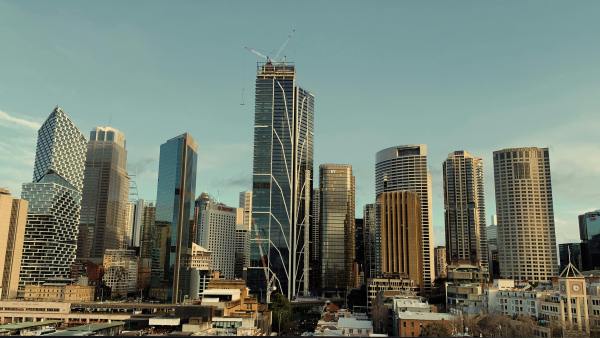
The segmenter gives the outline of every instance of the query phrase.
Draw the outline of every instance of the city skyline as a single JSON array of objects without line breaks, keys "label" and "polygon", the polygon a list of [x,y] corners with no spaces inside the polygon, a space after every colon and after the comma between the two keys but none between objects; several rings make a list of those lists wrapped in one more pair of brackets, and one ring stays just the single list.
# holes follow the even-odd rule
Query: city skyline
[{"label": "city skyline", "polygon": [[[403,80],[376,94],[368,87],[360,97],[349,87],[320,74],[325,65],[337,77],[347,64],[353,64],[350,73],[369,87],[384,78],[365,77],[370,58],[381,57],[380,63],[392,60],[371,51],[345,56],[352,42],[348,37],[339,42],[333,40],[341,31],[336,29],[323,36],[334,45],[316,53],[310,45],[325,46],[311,27],[301,25],[301,14],[279,27],[295,27],[297,31],[288,48],[290,59],[298,65],[300,81],[316,92],[318,100],[315,115],[315,166],[329,162],[352,164],[356,176],[357,218],[364,204],[374,202],[372,168],[377,150],[398,144],[425,143],[430,151],[428,164],[433,176],[433,221],[435,245],[443,244],[443,205],[440,167],[447,153],[456,149],[463,149],[484,158],[487,218],[495,211],[492,164],[492,151],[511,146],[548,146],[551,152],[557,238],[559,243],[577,241],[577,215],[597,209],[600,175],[596,159],[580,153],[600,152],[593,135],[600,123],[594,112],[600,105],[594,95],[598,76],[594,61],[599,51],[587,43],[594,29],[583,9],[563,8],[582,20],[573,20],[561,31],[549,26],[561,9],[554,7],[555,13],[545,8],[539,15],[538,29],[527,25],[517,18],[515,26],[502,33],[485,25],[483,31],[492,34],[499,57],[494,57],[480,46],[464,48],[464,40],[457,40],[456,50],[440,41],[441,29],[413,33],[422,38],[407,39],[407,49],[397,49],[404,65],[398,71],[406,72],[416,56],[426,56]],[[240,190],[250,190],[252,151],[251,125],[253,116],[252,74],[256,59],[241,48],[246,45],[262,49],[277,48],[288,32],[283,29],[261,37],[262,30],[236,31],[241,37],[230,39],[234,31],[227,31],[215,49],[200,56],[202,61],[194,75],[209,75],[195,78],[181,77],[182,70],[174,66],[160,67],[151,59],[142,59],[141,65],[133,66],[130,59],[116,60],[102,53],[97,60],[82,52],[86,45],[76,33],[65,34],[66,39],[51,47],[41,38],[32,39],[39,44],[28,57],[16,61],[17,52],[8,50],[7,82],[0,87],[0,129],[15,140],[3,140],[0,149],[1,181],[15,196],[20,196],[20,184],[30,180],[29,173],[33,165],[35,133],[52,105],[61,104],[81,130],[88,130],[101,123],[125,131],[131,160],[130,173],[137,175],[141,198],[155,200],[158,165],[158,148],[163,139],[189,131],[200,143],[197,191],[208,191],[225,204],[234,205]],[[93,15],[80,8],[82,18],[74,21],[65,19],[77,10],[59,12],[60,6],[52,6],[49,17],[54,25],[60,16],[72,24],[81,24],[83,31],[94,29],[102,40],[120,28],[131,34],[104,46],[114,46],[117,51],[132,48],[131,55],[138,56],[153,40],[143,31],[149,23],[135,18],[129,24],[120,16],[111,18],[118,28],[101,28],[100,19],[110,15],[101,11]],[[82,88],[63,63],[76,57],[75,68],[96,61],[112,82],[127,81],[119,89],[131,89],[135,99],[163,87],[145,84],[139,72],[156,65],[157,77],[185,93],[176,95],[170,91],[156,99],[136,102],[117,90],[106,91],[107,81],[97,73],[92,73],[92,93]],[[37,18],[26,4],[0,3],[0,12],[5,24],[20,27],[16,19],[28,22]],[[224,84],[207,69],[217,62],[230,63],[233,70],[232,81]],[[492,8],[499,13],[492,17],[501,20],[516,8],[480,5],[473,9],[489,16]],[[369,119],[385,117],[390,123],[363,130],[365,119],[358,112],[368,109]],[[399,32],[405,26],[390,22],[387,16],[380,26],[364,30],[374,34],[390,28]],[[388,5],[390,13],[400,13],[404,9],[424,15],[422,6],[402,4],[397,6]],[[441,17],[442,9],[427,14],[449,26],[458,16],[459,8],[450,12],[449,19]],[[370,42],[371,50],[382,50],[393,36],[388,33]],[[418,124],[430,119],[430,127],[414,131],[401,127],[408,118]],[[449,123],[451,117],[464,122],[438,136],[440,126]],[[533,30],[531,36],[505,41],[510,34],[528,28]],[[234,132],[221,136],[209,131],[221,125],[234,126]],[[4,30],[0,36],[10,43],[20,36],[15,30]],[[114,77],[125,66],[130,66],[137,77]],[[22,69],[38,62],[44,69],[35,68],[41,81]],[[38,61],[34,51],[48,46],[45,63]],[[214,88],[215,98],[202,96],[202,100],[189,100],[199,91],[211,93]],[[428,64],[455,82],[433,76],[434,71],[424,69]],[[179,120],[159,115],[171,106]],[[144,46],[125,44],[138,33]],[[145,128],[136,128],[147,116],[156,120]],[[532,14],[535,6],[524,6],[521,19]],[[482,35],[466,35],[489,48]],[[18,74],[32,87],[15,86]],[[42,27],[31,24],[23,34],[33,34]],[[578,65],[563,62],[575,52]],[[453,28],[462,34],[471,26],[464,24]],[[207,46],[207,37],[203,36],[194,48]],[[158,9],[151,5],[145,12],[150,18]],[[421,101],[430,94],[439,105]],[[463,128],[481,128],[466,137]],[[555,46],[549,36],[562,42],[561,52]],[[456,76],[462,71],[471,76],[469,81]],[[219,61],[220,52],[236,54]],[[476,59],[459,60],[470,51]],[[507,70],[514,78],[502,77],[498,72]],[[347,60],[332,65],[333,59],[344,56]],[[60,33],[71,26],[59,24],[56,28]],[[65,81],[57,80],[57,72],[64,71]],[[527,51],[518,48],[527,44],[537,47]],[[181,117],[191,117],[196,123],[186,123]],[[174,63],[173,56],[163,55],[163,59]],[[350,107],[347,121],[339,121]],[[402,132],[394,132],[391,126],[400,126]],[[319,15],[316,21],[321,26],[324,19]],[[486,83],[483,89],[474,88],[479,83]],[[417,71],[424,71],[424,78],[417,77]],[[455,72],[444,67],[457,65]],[[180,75],[179,79],[169,76],[170,72]],[[216,101],[227,102],[219,108]],[[522,60],[515,61],[515,51]],[[575,32],[578,38],[569,40]],[[353,96],[363,98],[359,103]]]}]

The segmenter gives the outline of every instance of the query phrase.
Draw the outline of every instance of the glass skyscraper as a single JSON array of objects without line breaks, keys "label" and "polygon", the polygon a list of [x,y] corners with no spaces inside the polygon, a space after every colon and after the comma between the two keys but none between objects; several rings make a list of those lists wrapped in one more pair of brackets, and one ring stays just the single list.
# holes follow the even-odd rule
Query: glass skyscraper
[{"label": "glass skyscraper", "polygon": [[591,270],[600,269],[600,210],[596,210],[578,216],[579,222],[580,238],[582,241],[581,248],[581,252],[583,263],[583,270]]},{"label": "glass skyscraper", "polygon": [[353,268],[355,256],[355,183],[351,165],[340,164],[323,164],[319,168],[320,214],[320,231],[321,287],[325,295],[331,292],[346,291],[354,287],[355,283],[353,279]]},{"label": "glass skyscraper", "polygon": [[86,150],[86,138],[60,107],[56,107],[38,131],[38,135],[33,178],[33,182],[23,184],[22,198],[29,202],[29,207],[23,249],[19,286],[21,292],[26,284],[39,284],[55,278],[68,278],[71,266],[75,260],[80,212]]},{"label": "glass skyscraper", "polygon": [[289,299],[299,294],[307,294],[309,289],[309,257],[310,207],[313,170],[313,127],[314,95],[296,85],[295,65],[287,63],[273,63],[269,61],[258,65],[256,82],[253,171],[253,223],[251,229],[251,259],[248,276],[251,292],[262,299],[269,301],[271,292],[275,289]]},{"label": "glass skyscraper", "polygon": [[160,259],[163,275],[153,280],[153,288],[163,288],[165,299],[178,303],[191,294],[190,285],[191,269],[185,265],[191,256],[193,237],[191,225],[194,221],[194,209],[198,146],[189,134],[185,133],[169,140],[160,146],[160,153],[155,220],[155,228],[159,237],[157,244],[160,251]]}]

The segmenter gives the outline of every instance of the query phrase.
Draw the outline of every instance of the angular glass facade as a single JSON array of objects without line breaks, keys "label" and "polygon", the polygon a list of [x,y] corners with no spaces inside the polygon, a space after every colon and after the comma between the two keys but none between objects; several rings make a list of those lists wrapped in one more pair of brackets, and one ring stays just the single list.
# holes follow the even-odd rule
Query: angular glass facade
[{"label": "angular glass facade", "polygon": [[268,62],[259,65],[256,83],[253,172],[253,202],[250,267],[248,273],[248,280],[251,292],[263,299],[269,298],[270,290],[275,288],[289,299],[299,294],[308,293],[308,250],[310,225],[310,199],[312,188],[313,154],[313,127],[314,95],[297,86],[294,65]]},{"label": "angular glass facade", "polygon": [[19,287],[21,293],[26,284],[40,284],[54,278],[68,278],[71,266],[75,260],[81,203],[81,198],[86,150],[86,139],[61,108],[56,107],[38,131],[38,135],[34,173],[34,182],[23,184],[22,198],[29,201],[29,205],[23,250]]},{"label": "angular glass facade", "polygon": [[186,133],[171,139],[160,146],[160,153],[157,194],[155,217],[155,228],[160,235],[156,244],[160,251],[160,263],[162,267],[163,276],[153,276],[153,288],[161,287],[166,289],[166,298],[176,303],[181,302],[185,297],[190,295],[190,284],[191,270],[184,264],[191,254],[192,241],[191,226],[193,222],[197,163],[197,145],[190,135]]}]

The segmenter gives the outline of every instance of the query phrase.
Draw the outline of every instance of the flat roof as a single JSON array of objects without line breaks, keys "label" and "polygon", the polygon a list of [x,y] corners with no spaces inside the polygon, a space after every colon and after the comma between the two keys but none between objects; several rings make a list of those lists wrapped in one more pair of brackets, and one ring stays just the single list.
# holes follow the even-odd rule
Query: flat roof
[{"label": "flat roof", "polygon": [[338,328],[342,328],[365,329],[372,329],[373,325],[371,321],[369,320],[360,320],[356,318],[352,318],[340,317],[338,320]]},{"label": "flat roof", "polygon": [[64,321],[58,320],[46,320],[42,321],[38,321],[34,322],[32,321],[16,323],[12,323],[8,324],[0,325],[0,330],[18,330],[31,328],[62,323]]},{"label": "flat roof", "polygon": [[43,335],[45,336],[90,336],[95,333],[91,331],[78,331],[60,330],[62,331],[58,331],[51,333]]},{"label": "flat roof", "polygon": [[110,323],[92,323],[74,327],[70,328],[69,328],[65,331],[97,331],[101,330],[120,326],[124,326],[125,323],[120,321],[114,321]]},{"label": "flat roof", "polygon": [[415,312],[408,311],[404,312],[400,312],[396,315],[399,319],[410,320],[429,320],[433,321],[438,320],[451,320],[455,317],[453,315],[446,313],[421,312]]}]

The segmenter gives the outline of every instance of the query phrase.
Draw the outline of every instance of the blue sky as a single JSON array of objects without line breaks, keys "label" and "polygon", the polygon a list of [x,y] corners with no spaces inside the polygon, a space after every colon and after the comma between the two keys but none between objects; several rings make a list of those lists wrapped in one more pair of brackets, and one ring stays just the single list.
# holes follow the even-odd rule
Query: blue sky
[{"label": "blue sky", "polygon": [[487,215],[495,213],[491,151],[511,146],[548,146],[550,150],[558,241],[578,240],[577,214],[600,207],[600,102],[600,2],[508,1],[374,1],[178,1],[174,2],[130,1],[81,2],[77,1],[0,1],[0,183],[19,195],[21,183],[31,180],[37,127],[57,104],[62,106],[86,135],[94,126],[110,124],[126,133],[130,172],[136,173],[140,197],[155,200],[159,144],[187,130],[200,143],[197,192],[206,191],[228,204],[237,205],[238,192],[250,188],[252,159],[253,85],[257,58],[243,49],[246,45],[270,54],[277,50],[293,27],[297,31],[283,54],[296,63],[300,84],[315,93],[315,167],[324,162],[353,164],[357,185],[357,210],[374,199],[374,160],[376,151],[399,144],[426,143],[430,152],[429,165],[433,175],[433,208],[436,244],[443,243],[442,162],[451,151],[465,149],[485,160]]}]

